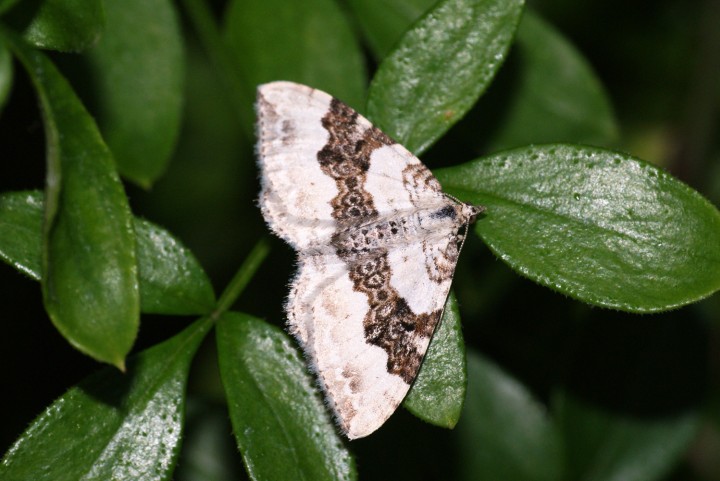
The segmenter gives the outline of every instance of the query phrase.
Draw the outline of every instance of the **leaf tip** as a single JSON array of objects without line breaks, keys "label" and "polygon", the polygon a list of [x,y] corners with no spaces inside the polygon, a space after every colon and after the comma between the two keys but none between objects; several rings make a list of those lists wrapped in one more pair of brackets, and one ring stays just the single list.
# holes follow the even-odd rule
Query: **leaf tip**
[{"label": "leaf tip", "polygon": [[111,363],[116,367],[124,374],[126,373],[126,369],[125,358],[121,358]]}]

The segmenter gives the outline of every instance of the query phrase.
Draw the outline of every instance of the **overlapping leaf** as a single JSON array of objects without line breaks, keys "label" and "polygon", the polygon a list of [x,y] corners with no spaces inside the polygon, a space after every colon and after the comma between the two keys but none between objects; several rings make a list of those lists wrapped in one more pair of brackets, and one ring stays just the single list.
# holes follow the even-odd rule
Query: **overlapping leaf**
[{"label": "overlapping leaf", "polygon": [[0,31],[28,72],[40,98],[47,141],[47,173],[43,238],[42,288],[45,306],[54,324],[73,346],[95,358],[122,368],[125,357],[134,342],[139,322],[139,299],[135,251],[135,238],[129,206],[110,153],[100,135],[96,125],[64,78],[44,55],[28,46],[12,33]]},{"label": "overlapping leaf", "polygon": [[98,124],[113,154],[120,174],[144,187],[149,187],[165,170],[179,132],[183,90],[184,62],[180,30],[173,3],[166,0],[104,0],[107,24],[100,42],[85,55],[96,92]]},{"label": "overlapping leaf", "polygon": [[[486,115],[493,114],[492,121],[478,113],[483,120],[477,127],[491,126],[485,134],[491,137],[481,139],[483,147],[491,151],[533,143],[561,141],[603,145],[612,144],[618,136],[608,99],[597,78],[581,55],[557,32],[532,11],[525,11],[519,25],[512,55],[512,73],[504,78],[505,82],[511,80],[512,86],[504,84],[499,86],[500,91],[509,87],[510,92],[506,102],[501,104],[499,113],[486,111],[489,104],[481,103],[480,110]],[[429,0],[351,0],[349,4],[376,56],[381,59],[387,54],[409,26],[436,2]]]},{"label": "overlapping leaf", "polygon": [[0,193],[0,258],[34,280],[40,281],[42,268],[42,233],[43,199],[42,193],[38,191],[30,191],[26,192]]},{"label": "overlapping leaf", "polygon": [[206,274],[191,252],[167,231],[145,220],[135,218],[134,223],[137,239],[138,275],[141,297],[141,308],[143,312],[161,314],[208,314],[213,307],[215,298],[212,286]]},{"label": "overlapping leaf", "polygon": [[182,430],[187,376],[191,361],[197,348],[212,324],[208,319],[201,319],[178,335],[130,359],[126,374],[107,368],[72,388],[38,417],[7,453],[0,464],[0,476],[3,480],[72,481],[80,479],[108,479],[147,481],[169,479],[178,453]]},{"label": "overlapping leaf", "polygon": [[565,145],[520,148],[459,166],[438,171],[437,176],[448,191],[465,200],[487,206],[487,213],[476,225],[476,230],[494,252],[519,272],[538,282],[589,303],[636,312],[653,312],[680,306],[708,296],[720,287],[720,212],[696,192],[656,167],[626,155],[605,150]]},{"label": "overlapping leaf", "polygon": [[104,27],[104,16],[102,0],[45,0],[37,2],[19,2],[5,15],[4,20],[23,33],[25,40],[36,47],[67,52],[79,52],[93,45],[99,39]]},{"label": "overlapping leaf", "polygon": [[468,111],[487,87],[507,54],[522,12],[523,0],[446,0],[439,3],[408,30],[393,51],[381,64],[371,84],[368,101],[368,117],[381,129],[416,154],[422,153]]},{"label": "overlapping leaf", "polygon": [[[209,279],[191,252],[167,231],[145,220],[135,218],[134,224],[137,240],[138,274],[142,311],[147,313],[168,314],[206,314],[214,307],[214,294]],[[0,193],[0,258],[35,280],[41,280],[41,269],[43,197],[40,191]]]},{"label": "overlapping leaf", "polygon": [[286,335],[278,329],[250,316],[234,313],[225,313],[218,321],[217,333],[220,367],[226,392],[235,436],[250,478],[256,481],[308,480],[312,481],[356,479],[353,460],[338,435],[327,411],[302,360]]},{"label": "overlapping leaf", "polygon": [[445,305],[443,317],[432,338],[427,354],[416,379],[403,404],[413,414],[432,424],[452,429],[458,422],[465,399],[466,382],[466,371],[465,348],[457,301],[452,291]]}]

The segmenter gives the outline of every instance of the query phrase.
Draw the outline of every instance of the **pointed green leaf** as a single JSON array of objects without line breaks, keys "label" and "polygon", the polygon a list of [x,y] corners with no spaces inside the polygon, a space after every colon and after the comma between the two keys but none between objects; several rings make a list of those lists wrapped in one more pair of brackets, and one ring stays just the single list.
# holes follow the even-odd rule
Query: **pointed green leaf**
[{"label": "pointed green leaf", "polygon": [[86,54],[92,79],[96,88],[98,124],[113,154],[121,174],[136,183],[147,188],[165,171],[179,132],[182,103],[184,68],[181,36],[174,5],[168,0],[104,0],[107,17],[107,25],[100,42]]},{"label": "pointed green leaf", "polygon": [[240,73],[251,90],[246,93],[249,107],[255,98],[255,86],[261,83],[278,80],[289,80],[299,82],[331,93],[352,106],[359,107],[363,106],[365,74],[361,50],[343,13],[334,0],[305,0],[301,2],[289,2],[285,0],[234,0],[229,6],[225,20],[226,38],[231,51],[235,55]]},{"label": "pointed green leaf", "polygon": [[566,479],[581,479],[585,481],[649,481],[663,479],[684,454],[695,437],[700,419],[696,412],[686,412],[663,416],[641,418],[606,411],[563,393],[555,401],[556,414],[562,427],[568,465]]},{"label": "pointed green leaf", "polygon": [[403,37],[393,51],[381,64],[371,84],[368,101],[368,117],[380,128],[416,154],[422,153],[468,111],[487,87],[507,54],[522,12],[523,0],[446,0],[440,2],[416,23]]},{"label": "pointed green leaf", "polygon": [[217,333],[220,369],[227,396],[235,436],[250,478],[255,481],[311,480],[315,481],[357,479],[353,459],[343,444],[317,391],[305,364],[287,336],[280,329],[244,314],[226,313],[218,320]]},{"label": "pointed green leaf", "polygon": [[374,55],[378,59],[382,59],[391,52],[392,48],[410,26],[414,22],[425,12],[435,4],[438,0],[348,0],[348,4],[365,36]]},{"label": "pointed green leaf", "polygon": [[616,142],[618,135],[612,111],[606,94],[590,66],[573,46],[549,25],[531,11],[526,11],[518,28],[516,49],[517,59],[515,76],[517,83],[512,90],[510,104],[505,106],[501,115],[493,120],[492,137],[487,148],[493,151],[534,143],[567,142],[607,145]]},{"label": "pointed green leaf", "polygon": [[562,479],[563,467],[562,444],[558,431],[544,408],[525,387],[491,362],[472,351],[468,351],[468,394],[461,420],[455,431],[458,435],[460,480],[471,480],[486,479],[496,481],[556,481]]},{"label": "pointed green leaf", "polygon": [[[511,90],[508,105],[503,106],[502,115],[493,118],[491,137],[486,148],[491,151],[532,143],[567,141],[583,143],[607,145],[617,141],[617,128],[607,96],[590,66],[573,46],[534,12],[526,10],[518,27],[513,53],[513,77],[516,81]],[[406,30],[422,13],[434,4],[435,0],[350,0],[349,4],[378,59],[383,58]]]},{"label": "pointed green leaf", "polygon": [[43,266],[43,296],[46,309],[56,327],[73,346],[96,359],[122,367],[125,357],[132,347],[139,325],[139,297],[135,253],[135,238],[129,206],[121,183],[115,171],[113,160],[93,121],[67,82],[47,58],[11,34],[6,34],[12,49],[26,68],[37,91],[42,109],[47,141],[47,176],[45,206]]},{"label": "pointed green leaf", "polygon": [[[214,307],[215,299],[212,285],[198,262],[189,250],[167,231],[145,220],[135,218],[134,224],[137,240],[138,274],[142,312],[161,314],[206,314]],[[36,281],[41,279],[43,193],[38,191],[0,193],[0,258]]]},{"label": "pointed green leaf", "polygon": [[0,41],[0,114],[6,102],[12,85],[13,75],[13,70],[12,59],[9,51],[5,45]]},{"label": "pointed green leaf", "polygon": [[20,2],[3,18],[6,22],[22,32],[25,40],[36,47],[67,52],[76,52],[81,51],[93,45],[103,32],[105,18],[101,0],[41,0],[43,1]]},{"label": "pointed green leaf", "polygon": [[683,305],[708,296],[720,287],[720,212],[695,191],[656,167],[626,155],[601,149],[568,145],[549,145],[516,149],[452,168],[438,170],[435,174],[448,191],[467,201],[487,206],[486,215],[476,223],[476,230],[493,251],[517,271],[535,281],[589,303],[636,312],[660,311]]},{"label": "pointed green leaf", "polygon": [[208,319],[202,319],[169,340],[153,347],[130,359],[127,372],[123,374],[114,369],[106,368],[72,388],[40,415],[10,449],[0,464],[0,478],[7,481],[33,480],[38,481],[72,481],[82,479],[141,481],[164,480],[169,479],[176,460],[182,433],[186,384],[190,363],[198,346],[212,325]]},{"label": "pointed green leaf", "polygon": [[403,404],[410,412],[427,422],[441,427],[452,428],[456,425],[460,416],[465,398],[467,380],[465,352],[457,301],[452,291],[446,303],[441,324],[437,327],[418,375]]}]

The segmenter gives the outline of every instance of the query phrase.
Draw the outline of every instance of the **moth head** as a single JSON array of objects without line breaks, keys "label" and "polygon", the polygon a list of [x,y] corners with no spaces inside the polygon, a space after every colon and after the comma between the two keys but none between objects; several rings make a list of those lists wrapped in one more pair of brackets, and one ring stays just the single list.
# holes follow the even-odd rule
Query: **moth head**
[{"label": "moth head", "polygon": [[477,218],[477,216],[484,212],[487,209],[483,206],[462,203],[460,207],[461,213],[461,217],[465,219],[467,224],[471,224],[475,222]]},{"label": "moth head", "polygon": [[[478,215],[482,213],[487,209],[484,206],[468,204],[461,201],[457,198],[449,194],[445,193],[443,194],[454,203],[447,206],[436,213],[438,214],[442,211],[444,212],[454,219],[458,219],[460,223],[468,225],[474,223]],[[452,213],[447,209],[453,209]]]}]

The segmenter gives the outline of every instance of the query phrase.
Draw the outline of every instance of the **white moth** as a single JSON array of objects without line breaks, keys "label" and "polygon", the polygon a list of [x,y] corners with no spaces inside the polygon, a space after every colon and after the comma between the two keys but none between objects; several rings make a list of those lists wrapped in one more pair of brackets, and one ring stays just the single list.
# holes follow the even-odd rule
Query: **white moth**
[{"label": "white moth", "polygon": [[259,86],[257,100],[259,165],[262,173],[261,210],[271,229],[297,251],[299,268],[286,305],[289,329],[303,348],[342,430],[351,439],[367,436],[381,426],[402,402],[417,374],[431,338],[443,312],[459,252],[460,232],[483,208],[465,204],[443,193],[437,180],[418,159],[345,104],[323,92],[291,82],[276,82]]}]

